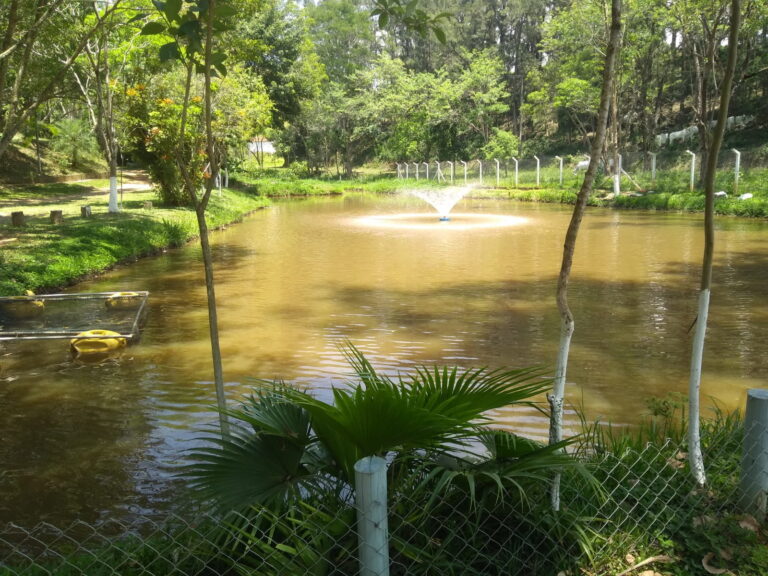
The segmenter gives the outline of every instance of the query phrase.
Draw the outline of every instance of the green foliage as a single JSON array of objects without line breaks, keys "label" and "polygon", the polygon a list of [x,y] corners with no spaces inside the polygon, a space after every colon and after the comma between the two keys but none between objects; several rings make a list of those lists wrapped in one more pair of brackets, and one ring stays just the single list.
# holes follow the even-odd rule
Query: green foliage
[{"label": "green foliage", "polygon": [[487,144],[482,148],[481,152],[484,158],[489,159],[504,159],[518,155],[519,145],[519,140],[513,133],[503,130],[494,127],[490,138]]},{"label": "green foliage", "polygon": [[399,0],[375,0],[371,14],[378,19],[379,28],[385,28],[390,25],[390,21],[394,24],[398,23],[403,24],[409,28],[414,30],[420,35],[425,36],[431,31],[442,44],[446,41],[446,35],[440,23],[451,16],[448,12],[435,13],[429,13],[420,7],[418,2]]},{"label": "green foliage", "polygon": [[82,167],[82,162],[88,157],[98,154],[98,146],[90,126],[79,118],[65,118],[51,126],[51,148],[56,152],[65,156],[68,160],[69,167],[74,169]]},{"label": "green foliage", "polygon": [[[178,84],[182,79],[181,74],[170,74],[156,81],[153,86],[138,85],[125,91],[128,108],[127,126],[130,142],[128,149],[137,154],[146,165],[154,182],[158,187],[158,194],[162,203],[169,206],[184,206],[190,204],[190,199],[184,185],[178,162],[185,162],[196,190],[202,185],[205,165],[204,142],[201,126],[196,122],[187,122],[184,137],[187,146],[180,150],[183,97]],[[195,120],[200,118],[200,100],[197,96],[190,102],[188,112]]]},{"label": "green foliage", "polygon": [[[582,489],[600,492],[583,468],[561,450],[567,443],[545,446],[504,431],[487,429],[487,411],[497,407],[528,403],[551,384],[536,370],[460,370],[456,368],[419,368],[412,376],[393,379],[378,373],[360,352],[350,345],[343,349],[359,381],[347,388],[334,388],[332,405],[308,393],[280,384],[260,384],[253,396],[227,415],[240,425],[232,436],[210,438],[210,446],[193,452],[187,475],[203,501],[213,500],[222,510],[234,509],[239,516],[222,531],[230,556],[244,555],[262,570],[258,554],[247,553],[265,548],[289,553],[274,570],[292,571],[298,562],[335,566],[354,544],[350,542],[352,514],[350,498],[354,483],[354,465],[361,457],[379,455],[388,459],[388,489],[396,506],[403,506],[402,523],[390,527],[403,558],[413,559],[412,540],[446,531],[460,519],[465,528],[461,536],[470,538],[485,550],[470,522],[489,526],[514,519],[521,525],[521,539],[540,529],[538,537],[547,541],[546,528],[536,528],[524,518],[533,511],[526,504],[531,491],[542,490],[552,469],[571,470],[582,479]],[[336,520],[335,540],[318,527]],[[414,567],[430,558],[429,546],[425,546]]]}]

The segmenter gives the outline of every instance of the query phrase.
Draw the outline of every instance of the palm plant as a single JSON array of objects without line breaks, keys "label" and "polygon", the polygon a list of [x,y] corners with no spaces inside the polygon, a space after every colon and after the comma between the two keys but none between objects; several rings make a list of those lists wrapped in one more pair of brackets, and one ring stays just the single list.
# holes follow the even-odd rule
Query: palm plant
[{"label": "palm plant", "polygon": [[[319,510],[336,518],[347,517],[354,492],[354,465],[360,458],[377,455],[387,459],[389,492],[393,503],[403,494],[422,511],[458,495],[463,507],[507,499],[521,504],[531,486],[545,487],[553,470],[581,467],[561,449],[569,442],[546,446],[508,432],[489,428],[491,410],[517,404],[532,404],[535,397],[551,387],[539,369],[510,370],[418,368],[412,376],[392,378],[377,373],[368,360],[351,344],[343,350],[359,381],[349,387],[333,389],[333,403],[326,403],[307,392],[281,384],[260,384],[242,406],[227,413],[235,427],[229,437],[210,436],[211,446],[197,450],[187,475],[204,499],[215,502],[222,510],[236,510],[238,520],[228,526],[239,547],[253,550],[255,539],[263,549],[264,539],[276,538],[276,517],[289,518],[306,526],[307,509],[315,519]],[[285,551],[285,540],[273,549]]]}]

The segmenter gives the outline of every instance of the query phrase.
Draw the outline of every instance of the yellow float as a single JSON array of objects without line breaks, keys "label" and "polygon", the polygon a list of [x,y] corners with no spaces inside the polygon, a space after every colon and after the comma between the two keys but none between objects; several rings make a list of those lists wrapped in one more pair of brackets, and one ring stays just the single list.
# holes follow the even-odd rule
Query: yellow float
[{"label": "yellow float", "polygon": [[121,308],[132,307],[136,305],[136,301],[141,295],[136,292],[115,292],[105,301],[105,305],[109,308]]},{"label": "yellow float", "polygon": [[107,330],[97,330],[83,331],[70,341],[71,348],[76,357],[80,357],[103,356],[126,346],[126,338],[120,337],[119,333]]},{"label": "yellow float", "polygon": [[44,301],[36,298],[34,292],[26,290],[24,296],[17,296],[9,297],[6,304],[9,313],[16,318],[25,318],[38,315],[44,311],[45,307]]}]

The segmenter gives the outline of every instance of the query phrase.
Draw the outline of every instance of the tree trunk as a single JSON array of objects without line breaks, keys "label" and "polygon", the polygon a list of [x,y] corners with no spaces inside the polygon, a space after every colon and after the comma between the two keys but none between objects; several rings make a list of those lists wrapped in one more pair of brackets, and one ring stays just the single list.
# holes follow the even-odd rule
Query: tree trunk
[{"label": "tree trunk", "polygon": [[207,226],[204,213],[211,194],[213,184],[216,180],[219,173],[219,162],[216,154],[212,122],[212,95],[211,80],[213,29],[216,6],[216,0],[210,0],[207,14],[204,65],[204,117],[206,137],[206,154],[210,163],[211,177],[205,181],[206,191],[196,210],[200,229],[205,270],[212,357],[217,401],[219,412],[221,430],[223,435],[229,435],[229,427],[223,376],[222,359],[220,348],[216,300],[214,286],[213,261],[209,243]]},{"label": "tree trunk", "polygon": [[[589,165],[579,192],[565,239],[562,263],[558,279],[556,300],[561,320],[561,330],[553,392],[548,397],[551,410],[549,439],[551,444],[559,442],[563,439],[562,422],[568,357],[571,339],[575,326],[574,319],[568,304],[567,295],[568,284],[580,225],[595,179],[599,162],[605,142],[611,98],[615,76],[617,56],[622,37],[621,20],[622,0],[611,0],[611,23],[605,62],[599,109],[598,110],[596,132],[592,145]],[[559,511],[560,503],[559,487],[560,478],[559,474],[554,478],[551,495],[552,508]]]},{"label": "tree trunk", "polygon": [[700,439],[700,391],[702,364],[710,298],[714,247],[714,186],[718,155],[723,141],[737,59],[738,38],[741,19],[740,8],[740,0],[731,0],[731,17],[729,33],[728,57],[721,87],[718,117],[707,156],[704,183],[706,201],[705,208],[705,243],[699,299],[697,324],[692,347],[691,368],[689,383],[689,410],[690,420],[688,433],[689,461],[692,473],[697,483],[702,487],[706,482],[706,477]]}]

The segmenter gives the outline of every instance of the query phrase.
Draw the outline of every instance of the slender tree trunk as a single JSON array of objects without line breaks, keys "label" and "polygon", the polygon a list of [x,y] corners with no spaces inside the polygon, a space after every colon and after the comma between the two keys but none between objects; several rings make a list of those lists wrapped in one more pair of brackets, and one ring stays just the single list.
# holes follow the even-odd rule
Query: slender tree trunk
[{"label": "slender tree trunk", "polygon": [[[622,37],[621,18],[622,0],[611,0],[611,23],[603,73],[603,80],[595,136],[592,144],[590,161],[581,186],[565,238],[563,256],[557,287],[557,305],[561,320],[561,329],[556,371],[553,392],[548,397],[551,411],[549,439],[551,444],[559,442],[563,439],[562,422],[567,366],[570,344],[575,325],[573,316],[568,304],[567,293],[569,279],[580,225],[595,179],[606,136],[611,97],[615,75],[617,56]],[[559,491],[560,477],[558,473],[553,481],[551,500],[553,509],[560,510],[560,496]]]},{"label": "slender tree trunk", "polygon": [[728,57],[721,88],[718,116],[707,159],[704,183],[706,201],[705,208],[705,243],[698,308],[698,318],[692,347],[691,368],[689,383],[689,428],[688,432],[689,460],[692,473],[697,483],[702,487],[706,482],[706,477],[700,438],[700,390],[703,355],[709,308],[715,236],[714,231],[714,186],[718,155],[723,141],[737,59],[738,38],[741,21],[741,0],[731,0],[731,14],[728,49]]},{"label": "slender tree trunk", "polygon": [[216,7],[216,0],[210,0],[207,16],[206,35],[204,61],[204,117],[206,137],[206,153],[210,163],[211,177],[205,181],[206,190],[203,198],[196,210],[200,229],[205,271],[212,356],[217,402],[219,410],[221,430],[223,435],[229,435],[229,425],[226,413],[226,400],[223,377],[222,358],[220,349],[216,299],[214,285],[213,260],[208,239],[208,232],[205,217],[205,209],[210,198],[213,185],[217,178],[219,171],[219,163],[216,152],[212,124],[212,96],[211,81],[213,26]]},{"label": "slender tree trunk", "polygon": [[205,188],[202,198],[199,198],[186,162],[186,129],[188,105],[190,97],[192,79],[195,63],[191,61],[186,61],[187,71],[185,86],[184,105],[182,110],[176,162],[182,176],[187,193],[194,207],[198,224],[204,267],[209,323],[214,379],[221,430],[223,436],[229,435],[229,424],[226,410],[227,406],[223,378],[222,358],[220,348],[214,278],[213,260],[208,235],[208,231],[205,213],[211,194],[214,180],[218,172],[218,166],[213,153],[213,136],[211,122],[211,100],[210,73],[212,30],[212,16],[216,3],[212,0],[209,6],[205,51],[204,119],[206,132],[206,152],[210,165],[210,177],[205,180]]}]

